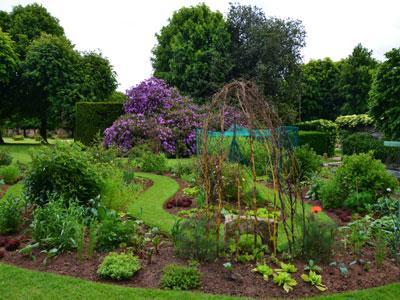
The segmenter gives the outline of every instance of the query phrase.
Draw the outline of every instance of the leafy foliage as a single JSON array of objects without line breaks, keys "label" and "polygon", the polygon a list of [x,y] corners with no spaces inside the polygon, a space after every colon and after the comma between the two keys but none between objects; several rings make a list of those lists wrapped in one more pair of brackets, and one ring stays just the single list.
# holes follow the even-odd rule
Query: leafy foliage
[{"label": "leafy foliage", "polygon": [[218,255],[218,243],[216,233],[216,229],[212,227],[207,229],[208,224],[207,220],[203,218],[196,219],[178,220],[175,224],[171,232],[174,244],[176,254],[181,257],[189,259],[195,259],[201,261],[210,261],[215,259]]},{"label": "leafy foliage", "polygon": [[339,82],[341,96],[344,102],[341,111],[344,114],[362,114],[368,112],[368,96],[372,83],[374,70],[378,63],[372,56],[373,53],[359,43],[353,50],[352,54],[341,62],[341,70]]},{"label": "leafy foliage", "polygon": [[400,48],[397,48],[385,53],[386,59],[379,67],[375,76],[369,96],[370,114],[376,120],[378,127],[386,134],[388,138],[395,139],[400,139],[400,106],[399,102],[400,86]]},{"label": "leafy foliage", "polygon": [[346,130],[351,131],[353,132],[362,130],[362,129],[370,127],[374,125],[374,121],[369,115],[365,114],[355,114],[353,115],[343,115],[336,118],[335,122],[340,130]]},{"label": "leafy foliage", "polygon": [[194,289],[200,286],[200,272],[194,267],[186,267],[172,264],[167,266],[163,269],[163,273],[160,284],[162,288],[178,290],[185,290]]},{"label": "leafy foliage", "polygon": [[231,41],[224,19],[221,13],[211,11],[204,3],[199,5],[190,7],[184,7],[174,13],[168,24],[161,29],[160,33],[156,35],[157,43],[153,50],[152,64],[155,71],[154,75],[167,81],[170,85],[175,86],[183,93],[191,96],[197,99],[203,99],[211,95],[227,80],[227,76],[231,68],[231,62],[229,56],[229,52]]},{"label": "leafy foliage", "polygon": [[33,213],[33,220],[31,226],[33,240],[39,243],[42,248],[57,253],[76,248],[77,244],[75,239],[76,235],[76,231],[80,229],[80,225],[83,221],[84,211],[82,207],[78,206],[75,202],[71,201],[67,207],[64,205],[68,200],[56,195],[53,195],[47,204],[42,207],[37,207]]},{"label": "leafy foliage", "polygon": [[8,234],[15,233],[20,225],[21,225],[23,220],[22,216],[22,212],[25,205],[25,203],[22,198],[18,198],[13,196],[14,195],[10,195],[0,201],[0,234]]},{"label": "leafy foliage", "polygon": [[100,194],[103,183],[100,172],[96,167],[93,157],[78,143],[69,144],[65,143],[59,143],[51,147],[43,147],[39,149],[32,154],[32,163],[30,169],[24,182],[27,197],[31,202],[43,205],[47,203],[49,194],[56,193],[64,196],[65,200],[76,199],[83,205],[88,206],[88,201],[95,198]]},{"label": "leafy foliage", "polygon": [[255,80],[265,96],[276,104],[280,114],[286,122],[293,122],[297,114],[298,92],[300,85],[300,76],[301,50],[305,43],[305,29],[299,20],[266,17],[261,8],[254,6],[231,3],[227,17],[227,22],[232,41],[231,54],[233,62],[233,68],[229,78],[235,79],[242,78]]},{"label": "leafy foliage", "polygon": [[309,181],[314,176],[320,172],[322,164],[322,160],[320,156],[318,156],[314,150],[312,150],[309,144],[307,144],[296,148],[294,152],[298,171],[297,178],[300,182],[305,181]]},{"label": "leafy foliage", "polygon": [[287,293],[294,289],[292,288],[297,285],[297,284],[296,280],[292,278],[290,274],[286,272],[280,272],[278,273],[273,275],[273,282],[279,286],[282,286],[283,288]]},{"label": "leafy foliage", "polygon": [[141,269],[141,266],[139,258],[130,253],[118,253],[112,252],[105,257],[102,262],[97,271],[98,275],[103,278],[109,278],[117,280],[122,280],[130,278]]},{"label": "leafy foliage", "polygon": [[301,277],[305,282],[309,282],[312,286],[315,286],[318,290],[323,291],[324,291],[327,289],[325,285],[322,284],[322,275],[319,275],[314,272],[315,271],[310,271],[308,275],[306,274],[302,274]]},{"label": "leafy foliage", "polygon": [[307,120],[320,119],[320,118],[332,120],[339,114],[342,103],[339,93],[339,88],[338,83],[340,76],[340,69],[337,63],[333,62],[329,57],[322,60],[311,60],[302,66],[302,87],[301,110],[301,118]]},{"label": "leafy foliage", "polygon": [[263,275],[263,279],[267,281],[268,281],[269,277],[273,275],[273,269],[270,267],[264,264],[258,264],[257,263],[256,268],[252,269],[252,272],[257,272]]},{"label": "leafy foliage", "polygon": [[[369,153],[349,156],[344,158],[343,163],[337,170],[334,176],[325,183],[321,188],[321,198],[325,207],[348,207],[358,211],[364,211],[368,205],[372,204],[380,197],[385,194],[388,188],[392,190],[397,186],[397,182],[395,178],[387,172],[385,167],[380,161],[373,159]],[[358,199],[357,201],[345,202],[351,196],[353,200]],[[364,192],[369,193],[371,197],[368,197],[364,194],[358,195]]]},{"label": "leafy foliage", "polygon": [[20,177],[20,172],[19,168],[15,165],[8,165],[10,166],[6,166],[0,167],[0,178],[3,178],[6,184],[13,184],[17,182],[19,175]]}]

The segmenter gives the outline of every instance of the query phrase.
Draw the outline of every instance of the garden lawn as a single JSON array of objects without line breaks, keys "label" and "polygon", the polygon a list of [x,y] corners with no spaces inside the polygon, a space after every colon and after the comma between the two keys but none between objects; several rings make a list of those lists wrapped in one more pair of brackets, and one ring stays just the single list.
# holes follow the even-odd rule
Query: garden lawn
[{"label": "garden lawn", "polygon": [[189,292],[169,291],[165,291],[157,289],[129,288],[115,285],[92,282],[66,276],[56,275],[48,273],[32,271],[0,263],[0,298],[11,300],[24,299],[28,300],[65,299],[75,299],[80,300],[91,299],[95,300],[100,299],[189,299],[197,300],[210,299],[240,299],[234,297],[210,295],[206,294]]},{"label": "garden lawn", "polygon": [[177,217],[166,212],[163,207],[165,201],[172,197],[179,189],[178,183],[173,179],[169,177],[148,173],[143,173],[139,172],[135,174],[135,176],[151,180],[154,184],[142,193],[136,198],[128,206],[127,212],[133,216],[143,220],[144,223],[150,226],[157,227],[165,234],[169,235],[172,227],[177,219]]},{"label": "garden lawn", "polygon": [[[0,263],[0,291],[1,299],[17,300],[18,299],[37,300],[56,299],[75,299],[79,300],[94,299],[194,299],[192,300],[215,299],[225,300],[234,299],[247,299],[227,296],[205,294],[197,292],[187,292],[153,289],[133,288],[88,281],[70,277],[23,269],[13,266]],[[303,299],[324,300],[388,300],[397,299],[400,292],[400,284],[398,283],[375,288],[317,297]]]}]

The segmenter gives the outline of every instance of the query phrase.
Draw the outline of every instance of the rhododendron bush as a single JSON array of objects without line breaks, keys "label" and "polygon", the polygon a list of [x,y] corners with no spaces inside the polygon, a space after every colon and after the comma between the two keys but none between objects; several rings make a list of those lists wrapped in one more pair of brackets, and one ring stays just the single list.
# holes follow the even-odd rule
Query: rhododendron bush
[{"label": "rhododendron bush", "polygon": [[126,114],[117,119],[112,126],[106,129],[104,133],[104,143],[105,147],[109,147],[114,146],[125,152],[129,151],[135,145],[148,141],[155,143],[158,150],[162,150],[169,155],[187,156],[196,152],[196,128],[200,127],[199,108],[193,104],[191,100],[181,96],[178,91],[168,86],[163,80],[152,77],[142,82],[138,85],[127,91],[128,99],[124,105],[124,110]]}]

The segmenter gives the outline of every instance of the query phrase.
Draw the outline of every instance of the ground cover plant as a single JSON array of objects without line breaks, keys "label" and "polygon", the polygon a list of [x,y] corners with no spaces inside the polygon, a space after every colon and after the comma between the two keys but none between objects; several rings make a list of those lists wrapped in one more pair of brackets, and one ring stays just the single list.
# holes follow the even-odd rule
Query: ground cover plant
[{"label": "ground cover plant", "polygon": [[129,253],[111,253],[106,256],[101,264],[98,269],[97,273],[100,277],[105,278],[109,278],[119,280],[127,279],[133,276],[141,268],[139,258]]}]

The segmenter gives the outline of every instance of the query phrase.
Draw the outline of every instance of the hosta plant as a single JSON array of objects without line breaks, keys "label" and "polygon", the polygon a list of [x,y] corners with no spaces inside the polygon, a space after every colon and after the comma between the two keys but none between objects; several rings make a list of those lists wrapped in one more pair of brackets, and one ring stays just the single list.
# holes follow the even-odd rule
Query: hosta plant
[{"label": "hosta plant", "polygon": [[275,269],[276,272],[282,272],[293,273],[297,272],[297,267],[292,264],[286,264],[282,262],[280,264],[281,268]]},{"label": "hosta plant", "polygon": [[320,273],[322,272],[322,268],[315,264],[314,260],[310,259],[308,265],[304,266],[304,271],[314,271],[316,273]]},{"label": "hosta plant", "polygon": [[278,273],[273,275],[273,282],[279,286],[282,286],[283,288],[287,293],[294,289],[292,288],[297,285],[297,281],[290,276],[292,275],[286,272],[280,272]]},{"label": "hosta plant", "polygon": [[322,275],[319,275],[313,271],[311,271],[310,270],[309,275],[305,274],[302,274],[301,277],[304,281],[309,283],[313,286],[315,286],[318,290],[323,291],[324,291],[328,288],[326,286],[322,284]]},{"label": "hosta plant", "polygon": [[261,274],[262,275],[264,280],[268,281],[269,277],[273,275],[273,269],[268,266],[264,264],[257,264],[256,268],[252,269],[252,272],[256,272]]}]

